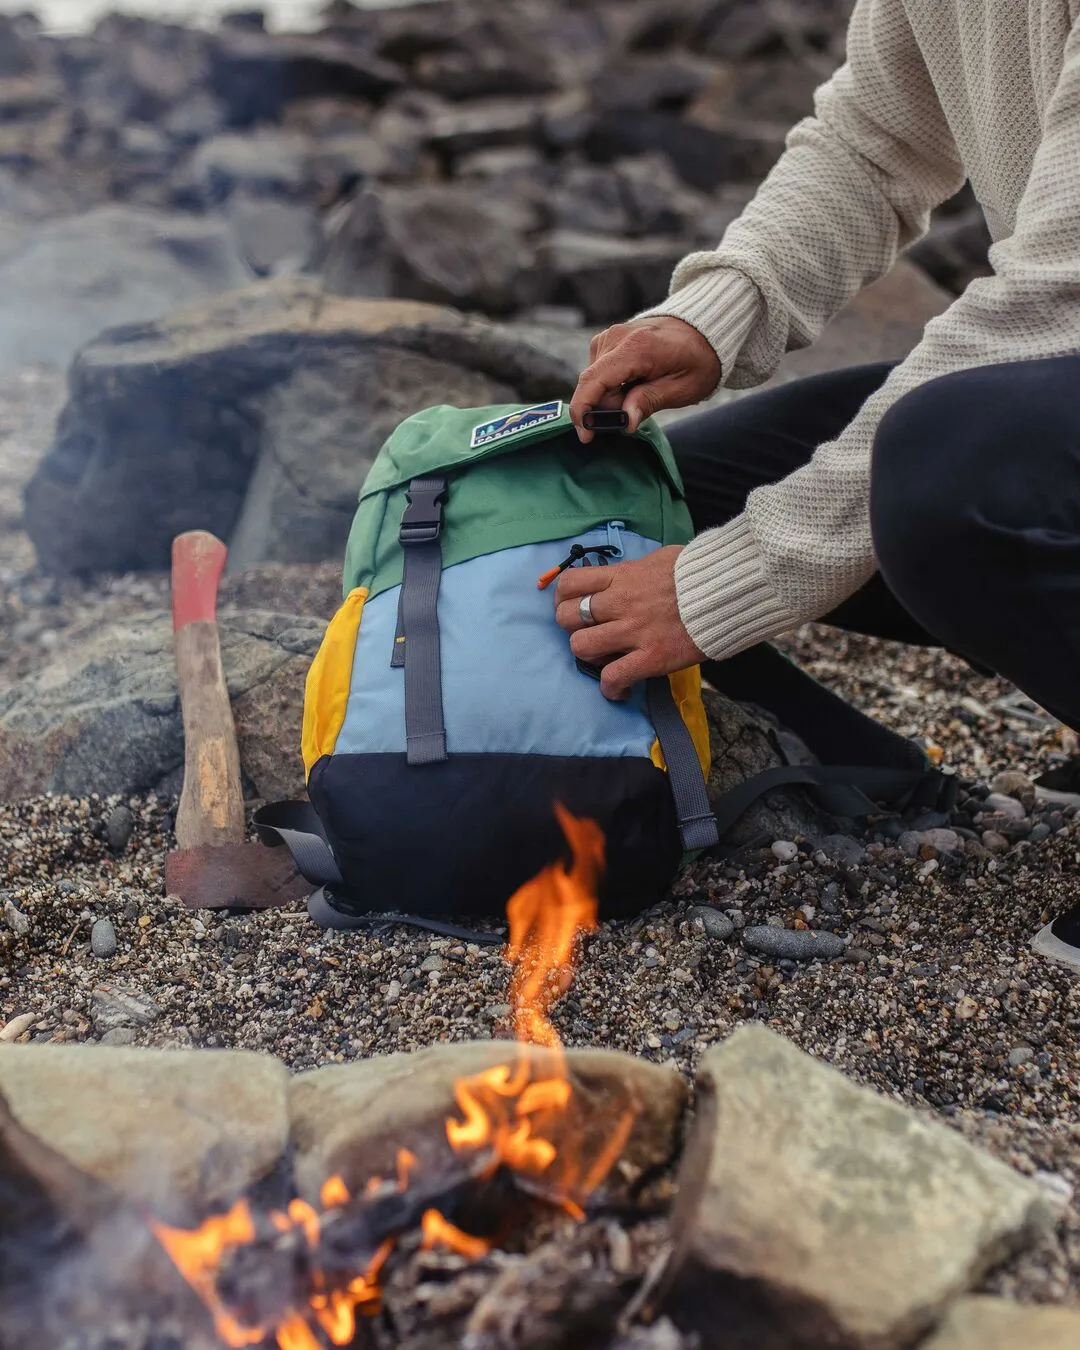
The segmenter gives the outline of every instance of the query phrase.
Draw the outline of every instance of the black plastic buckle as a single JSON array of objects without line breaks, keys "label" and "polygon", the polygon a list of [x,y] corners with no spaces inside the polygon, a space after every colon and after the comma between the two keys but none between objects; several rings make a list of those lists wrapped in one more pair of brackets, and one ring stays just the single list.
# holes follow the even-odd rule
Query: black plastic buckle
[{"label": "black plastic buckle", "polygon": [[399,530],[399,542],[404,546],[435,542],[440,538],[443,521],[443,505],[447,499],[447,486],[445,480],[434,480],[421,483],[414,481],[406,492],[407,507],[403,513]]}]

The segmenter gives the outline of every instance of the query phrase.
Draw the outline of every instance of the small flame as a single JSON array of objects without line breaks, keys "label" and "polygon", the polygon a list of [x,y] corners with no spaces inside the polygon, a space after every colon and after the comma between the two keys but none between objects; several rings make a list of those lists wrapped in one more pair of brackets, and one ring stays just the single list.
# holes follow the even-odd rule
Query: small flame
[{"label": "small flame", "polygon": [[[633,1114],[626,1111],[614,1125],[600,1156],[586,1161],[567,1124],[573,1095],[561,1043],[549,1014],[570,983],[577,939],[597,928],[597,889],[604,865],[605,840],[597,823],[577,818],[556,802],[555,813],[571,850],[572,864],[554,863],[520,888],[507,904],[510,934],[506,955],[513,968],[510,990],[516,1038],[524,1046],[513,1064],[502,1064],[458,1082],[454,1090],[460,1118],[447,1120],[447,1138],[456,1152],[489,1150],[488,1172],[502,1164],[533,1180],[543,1177],[548,1188],[572,1217],[583,1218],[583,1205],[620,1156],[633,1123]],[[546,1061],[529,1051],[535,1045],[549,1051]]]},{"label": "small flame", "polygon": [[515,1031],[518,1041],[555,1048],[562,1045],[547,1015],[568,986],[557,979],[564,971],[568,976],[576,941],[581,934],[597,930],[597,890],[605,859],[605,836],[594,821],[575,818],[558,803],[554,804],[556,815],[572,851],[573,861],[569,871],[562,862],[550,866],[520,888],[507,904],[510,933],[507,957],[514,969],[509,998],[515,1013]]},{"label": "small flame", "polygon": [[466,1233],[445,1219],[439,1211],[433,1208],[424,1212],[421,1220],[422,1246],[426,1251],[438,1246],[444,1246],[470,1260],[478,1260],[490,1250],[491,1244],[486,1240]]}]

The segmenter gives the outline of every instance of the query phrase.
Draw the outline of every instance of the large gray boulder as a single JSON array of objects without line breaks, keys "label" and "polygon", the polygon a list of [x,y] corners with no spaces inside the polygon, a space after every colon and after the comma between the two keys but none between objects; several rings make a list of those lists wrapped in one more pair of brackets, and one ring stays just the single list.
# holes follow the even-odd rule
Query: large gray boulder
[{"label": "large gray boulder", "polygon": [[[155,611],[121,620],[84,639],[71,641],[42,668],[18,683],[0,687],[0,802],[51,792],[77,795],[177,791],[185,754],[169,615]],[[325,627],[322,620],[253,610],[222,613],[221,642],[248,794],[267,799],[295,795],[304,788],[300,742],[304,679]]]},{"label": "large gray boulder", "polygon": [[29,363],[63,367],[83,344],[114,325],[149,320],[210,295],[244,286],[252,277],[225,222],[116,206],[106,206],[83,214],[3,232],[3,246],[0,250],[0,371]]},{"label": "large gray boulder", "polygon": [[359,301],[330,296],[311,278],[264,282],[151,323],[115,329],[84,348],[70,371],[70,399],[59,421],[55,442],[25,491],[25,522],[43,568],[55,573],[165,569],[173,536],[190,528],[206,528],[233,543],[233,563],[340,560],[360,485],[379,446],[403,417],[440,401],[463,406],[564,397],[573,386],[574,372],[566,364],[479,320],[421,303]]}]

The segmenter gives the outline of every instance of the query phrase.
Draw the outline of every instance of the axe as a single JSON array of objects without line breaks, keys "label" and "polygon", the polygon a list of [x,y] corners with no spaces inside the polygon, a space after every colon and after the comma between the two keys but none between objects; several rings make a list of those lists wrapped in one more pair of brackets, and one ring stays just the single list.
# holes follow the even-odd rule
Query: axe
[{"label": "axe", "polygon": [[188,907],[214,909],[266,909],[305,899],[313,888],[298,872],[287,849],[247,841],[240,761],[234,721],[221,658],[216,612],[218,589],[227,558],[226,545],[207,531],[190,531],[174,538],[172,553],[172,606],[175,653],[185,739],[184,781],[175,826],[178,848],[165,857],[166,892],[179,896]]}]

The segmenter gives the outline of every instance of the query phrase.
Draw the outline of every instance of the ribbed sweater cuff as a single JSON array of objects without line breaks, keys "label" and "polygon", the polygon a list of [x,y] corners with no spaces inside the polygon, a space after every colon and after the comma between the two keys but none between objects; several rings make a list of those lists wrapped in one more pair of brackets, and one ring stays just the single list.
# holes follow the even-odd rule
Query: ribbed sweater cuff
[{"label": "ribbed sweater cuff", "polygon": [[676,562],[675,581],[680,617],[692,640],[707,656],[721,661],[795,626],[798,621],[776,595],[768,581],[761,553],[744,517],[740,516],[722,527],[702,533],[683,549]]},{"label": "ribbed sweater cuff", "polygon": [[756,286],[739,271],[723,268],[707,272],[675,291],[663,302],[639,314],[635,318],[667,316],[682,319],[702,334],[714,349],[721,365],[722,383],[726,383],[735,366],[739,352],[760,314],[761,298]]}]

